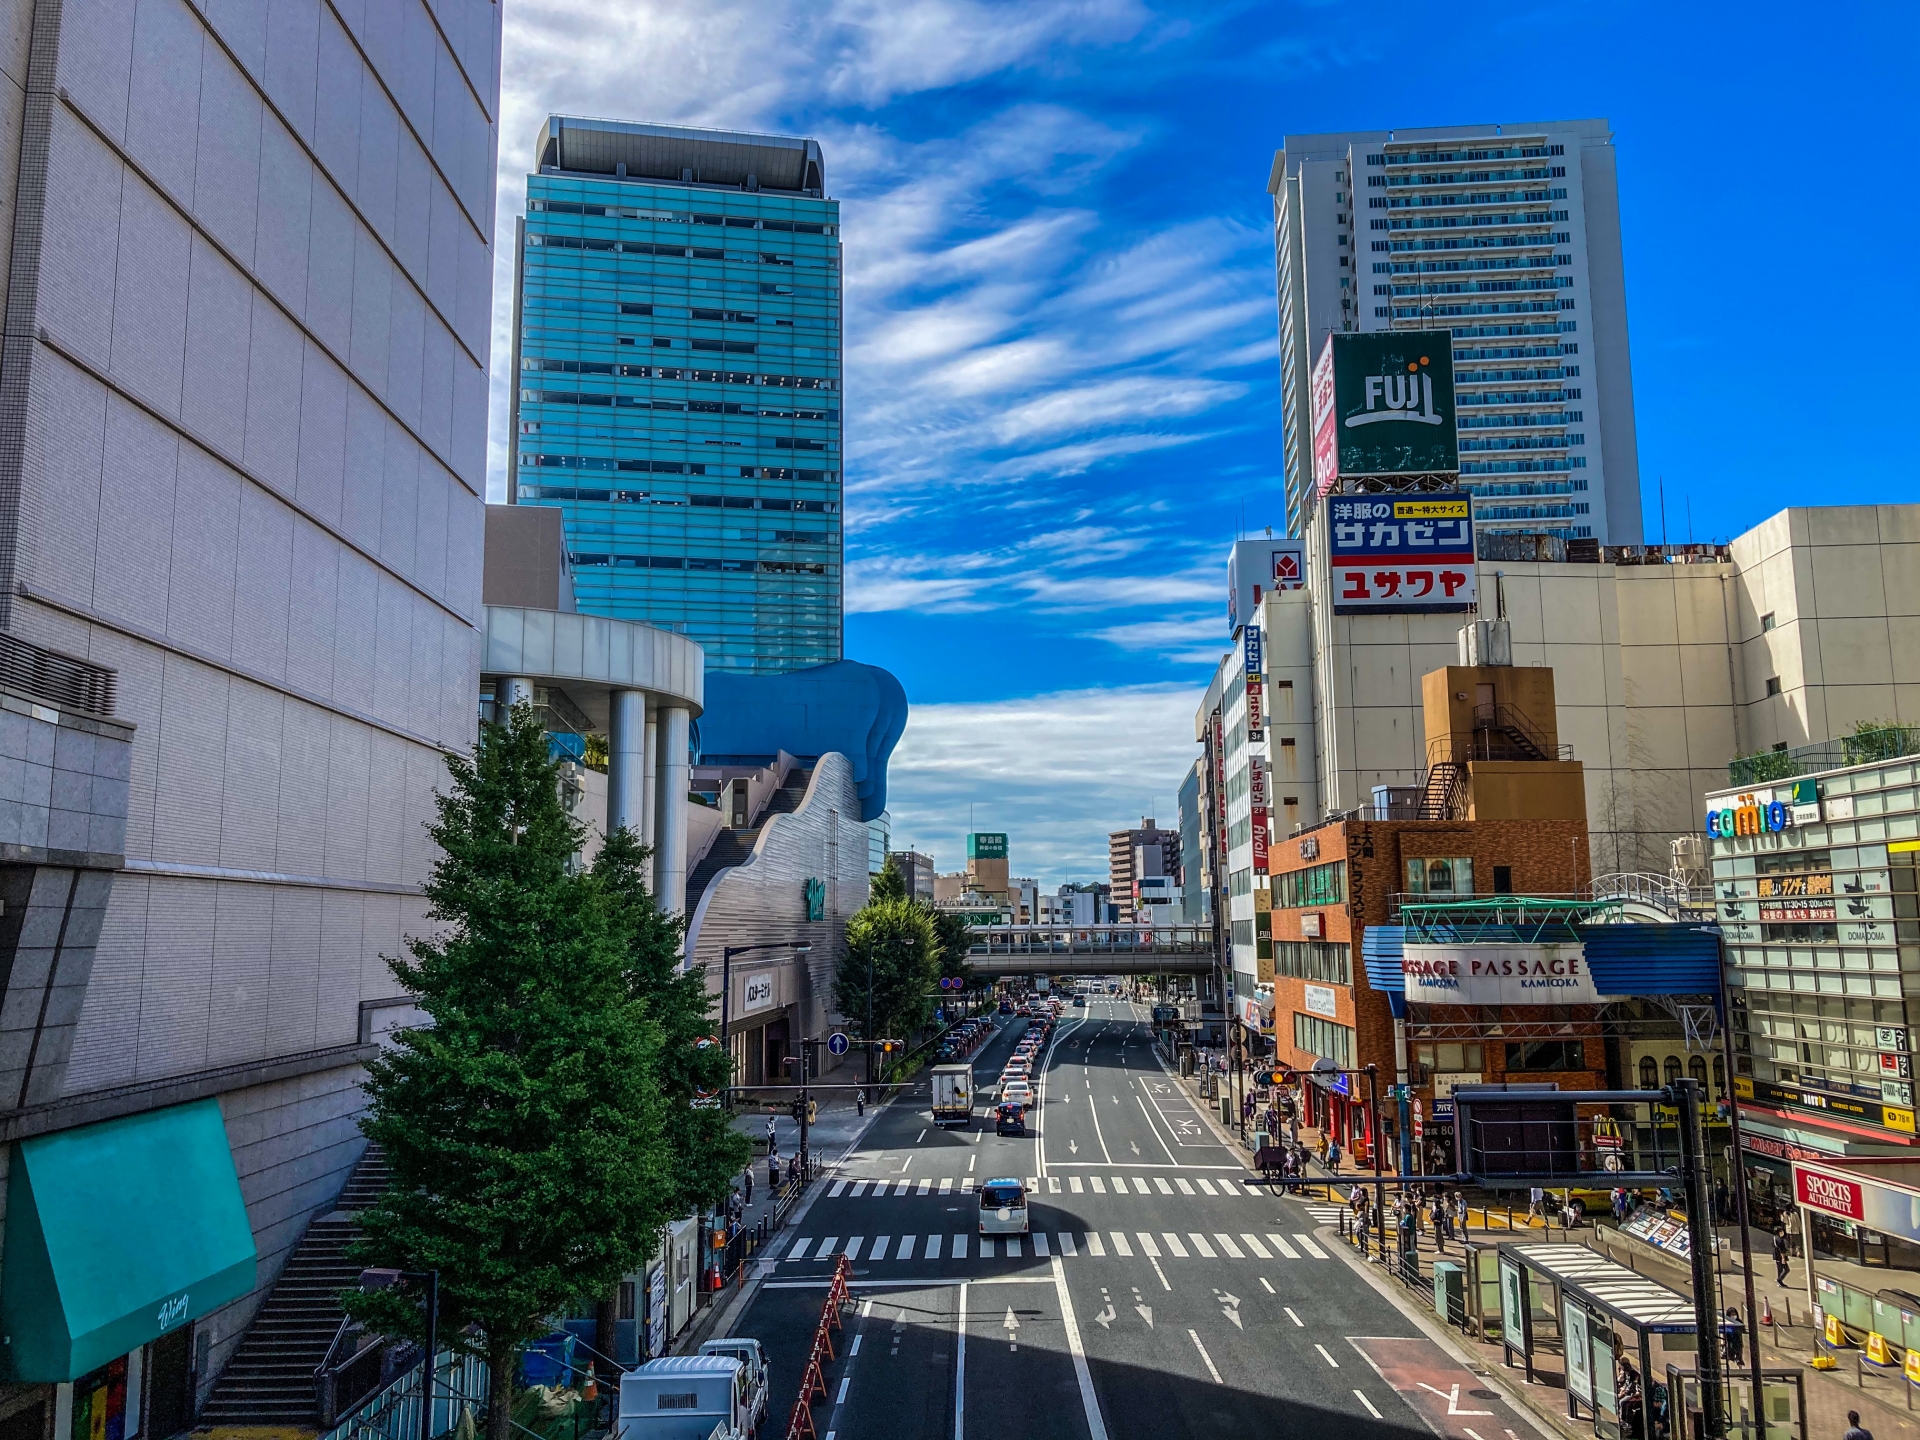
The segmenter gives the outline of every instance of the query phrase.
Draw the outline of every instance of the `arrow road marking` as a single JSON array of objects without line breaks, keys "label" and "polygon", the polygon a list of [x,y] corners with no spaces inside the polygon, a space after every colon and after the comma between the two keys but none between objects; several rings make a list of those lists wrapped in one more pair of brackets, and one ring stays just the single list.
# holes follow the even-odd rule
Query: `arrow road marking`
[{"label": "arrow road marking", "polygon": [[1141,1302],[1141,1293],[1136,1286],[1132,1292],[1135,1298],[1136,1303],[1134,1307],[1136,1311],[1142,1317],[1149,1328],[1153,1328],[1153,1309]]},{"label": "arrow road marking", "polygon": [[1077,1155],[1078,1148],[1077,1141],[1070,1140],[1069,1145],[1070,1153]]},{"label": "arrow road marking", "polygon": [[1461,1388],[1459,1382],[1453,1385],[1450,1392],[1445,1392],[1425,1382],[1418,1382],[1420,1387],[1428,1390],[1435,1395],[1447,1398],[1449,1407],[1447,1412],[1448,1416],[1492,1416],[1495,1412],[1484,1410],[1462,1410],[1457,1407]]},{"label": "arrow road marking", "polygon": [[1011,1351],[1017,1351],[1017,1332],[1020,1327],[1020,1322],[1010,1306],[1006,1310],[1003,1326],[1008,1331],[1008,1338]]}]

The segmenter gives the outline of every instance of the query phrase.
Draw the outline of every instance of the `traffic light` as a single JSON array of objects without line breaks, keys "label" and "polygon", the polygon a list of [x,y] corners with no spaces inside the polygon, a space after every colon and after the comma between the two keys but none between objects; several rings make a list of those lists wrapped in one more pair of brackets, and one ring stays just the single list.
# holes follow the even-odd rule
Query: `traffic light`
[{"label": "traffic light", "polygon": [[805,1116],[807,1125],[817,1124],[817,1102],[809,1098],[805,1105]]},{"label": "traffic light", "polygon": [[802,1100],[795,1098],[790,1105],[790,1116],[797,1124],[801,1121],[806,1110]]}]

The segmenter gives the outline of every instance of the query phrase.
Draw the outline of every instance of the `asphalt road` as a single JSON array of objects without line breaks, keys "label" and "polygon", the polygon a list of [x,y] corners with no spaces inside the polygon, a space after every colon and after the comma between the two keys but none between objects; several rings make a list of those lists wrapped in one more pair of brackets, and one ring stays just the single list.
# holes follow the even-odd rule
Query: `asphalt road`
[{"label": "asphalt road", "polygon": [[[1306,1204],[1258,1189],[1155,1058],[1142,1008],[1103,998],[1064,1013],[1038,1080],[1027,1138],[996,1137],[984,1112],[969,1131],[933,1127],[924,1083],[889,1106],[803,1218],[768,1252],[761,1287],[733,1328],[766,1344],[774,1371],[769,1433],[782,1433],[835,1255],[852,1255],[854,1300],[814,1421],[820,1436],[849,1440],[1146,1440],[1174,1435],[1305,1437],[1447,1436],[1452,1440],[1505,1440],[1539,1433],[1376,1293],[1315,1231],[1323,1223]],[[1032,1189],[1028,1236],[980,1237],[975,1187],[1008,1175]],[[1011,1019],[973,1061],[983,1092],[1026,1026]]]}]

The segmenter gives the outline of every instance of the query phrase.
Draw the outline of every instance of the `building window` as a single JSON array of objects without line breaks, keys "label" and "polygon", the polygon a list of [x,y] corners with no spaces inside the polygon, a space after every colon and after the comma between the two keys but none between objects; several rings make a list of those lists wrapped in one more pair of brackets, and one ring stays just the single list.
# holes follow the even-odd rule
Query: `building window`
[{"label": "building window", "polygon": [[1510,866],[1496,865],[1493,870],[1493,887],[1496,894],[1513,894],[1512,883],[1512,870]]},{"label": "building window", "polygon": [[1274,972],[1277,977],[1292,978],[1345,986],[1352,983],[1350,945],[1333,943],[1278,941],[1273,943]]},{"label": "building window", "polygon": [[1767,696],[1779,696],[1782,691],[1781,682],[1778,676],[1767,677],[1765,684],[1765,692]]},{"label": "building window", "polygon": [[1432,1073],[1451,1074],[1468,1073],[1478,1075],[1484,1071],[1484,1048],[1479,1042],[1463,1043],[1442,1042],[1437,1044],[1423,1043],[1415,1047],[1415,1061],[1424,1071],[1419,1083],[1425,1083]]},{"label": "building window", "polygon": [[1761,618],[1760,622],[1763,633],[1771,631],[1775,628],[1776,620],[1776,612],[1767,612]]},{"label": "building window", "polygon": [[1583,1041],[1575,1040],[1540,1040],[1505,1043],[1505,1069],[1509,1072],[1563,1072],[1585,1070]]},{"label": "building window", "polygon": [[1664,1061],[1664,1070],[1666,1083],[1670,1085],[1678,1081],[1682,1074],[1682,1065],[1679,1057],[1670,1055]]},{"label": "building window", "polygon": [[1337,1067],[1344,1069],[1351,1066],[1353,1030],[1318,1017],[1295,1012],[1294,1017],[1294,1042],[1297,1049],[1313,1056],[1332,1060]]},{"label": "building window", "polygon": [[1406,862],[1408,893],[1440,896],[1469,895],[1474,894],[1473,863],[1470,857],[1413,859]]},{"label": "building window", "polygon": [[1660,1088],[1659,1067],[1653,1056],[1644,1056],[1638,1061],[1639,1088],[1646,1090],[1656,1090]]},{"label": "building window", "polygon": [[1707,1083],[1707,1066],[1705,1056],[1696,1054],[1689,1057],[1687,1064],[1687,1069],[1689,1077],[1704,1087]]},{"label": "building window", "polygon": [[1714,1082],[1717,1091],[1724,1094],[1726,1087],[1726,1075],[1724,1055],[1714,1055],[1712,1063]]},{"label": "building window", "polygon": [[1284,873],[1274,878],[1274,903],[1277,908],[1338,905],[1344,903],[1344,860]]}]

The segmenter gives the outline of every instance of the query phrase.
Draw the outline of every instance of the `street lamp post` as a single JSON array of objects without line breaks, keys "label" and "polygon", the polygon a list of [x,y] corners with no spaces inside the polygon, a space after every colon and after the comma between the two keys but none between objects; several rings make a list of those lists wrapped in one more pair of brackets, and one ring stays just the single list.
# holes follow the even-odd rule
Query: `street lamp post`
[{"label": "street lamp post", "polygon": [[396,1269],[368,1269],[361,1272],[359,1284],[362,1290],[370,1293],[387,1289],[403,1281],[421,1282],[425,1287],[425,1330],[422,1390],[418,1440],[433,1440],[433,1390],[437,1357],[438,1297],[439,1271],[408,1272]]}]

